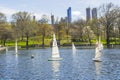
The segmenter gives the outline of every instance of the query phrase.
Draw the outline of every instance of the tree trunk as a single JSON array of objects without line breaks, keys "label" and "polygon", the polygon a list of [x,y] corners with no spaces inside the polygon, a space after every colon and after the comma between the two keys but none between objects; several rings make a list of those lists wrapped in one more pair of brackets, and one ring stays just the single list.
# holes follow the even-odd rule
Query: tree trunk
[{"label": "tree trunk", "polygon": [[23,36],[22,34],[21,41],[23,41]]},{"label": "tree trunk", "polygon": [[22,28],[21,32],[22,31],[21,39],[22,37],[21,41],[22,39],[22,42],[24,37],[23,30]]},{"label": "tree trunk", "polygon": [[83,43],[84,40],[82,35],[84,34],[81,33],[80,39]]},{"label": "tree trunk", "polygon": [[91,40],[92,39],[88,38],[90,46],[91,46],[92,42],[91,44]]},{"label": "tree trunk", "polygon": [[119,41],[119,46],[120,44],[120,26],[119,29],[119,35],[118,33]]},{"label": "tree trunk", "polygon": [[91,47],[91,43],[90,34],[88,30],[88,27],[87,30],[88,33],[87,33],[89,44]]},{"label": "tree trunk", "polygon": [[27,40],[26,41],[26,49],[29,49],[29,37],[30,36],[26,35]]},{"label": "tree trunk", "polygon": [[1,39],[1,43],[2,45],[2,41]]},{"label": "tree trunk", "polygon": [[5,47],[6,40],[3,40],[3,44]]},{"label": "tree trunk", "polygon": [[60,33],[58,33],[58,42],[57,40],[58,46],[60,46],[61,36],[60,38]]},{"label": "tree trunk", "polygon": [[42,38],[42,48],[44,48],[44,39],[45,35],[43,35]]},{"label": "tree trunk", "polygon": [[107,24],[106,35],[106,42],[107,48],[110,48],[110,38],[109,34],[110,34],[109,26]]}]

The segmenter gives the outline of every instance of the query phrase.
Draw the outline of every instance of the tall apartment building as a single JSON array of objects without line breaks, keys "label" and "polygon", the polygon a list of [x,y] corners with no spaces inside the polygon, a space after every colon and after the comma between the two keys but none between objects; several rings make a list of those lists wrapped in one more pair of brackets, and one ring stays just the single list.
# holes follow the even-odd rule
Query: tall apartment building
[{"label": "tall apartment building", "polygon": [[71,7],[70,6],[67,10],[67,17],[68,23],[71,23],[72,19]]},{"label": "tall apartment building", "polygon": [[93,8],[92,11],[92,19],[97,19],[97,8]]},{"label": "tall apartment building", "polygon": [[54,15],[51,14],[51,23],[53,26],[55,21],[54,20]]},{"label": "tall apartment building", "polygon": [[86,8],[86,21],[89,21],[91,18],[91,16],[90,11],[91,13],[90,9],[91,8]]}]

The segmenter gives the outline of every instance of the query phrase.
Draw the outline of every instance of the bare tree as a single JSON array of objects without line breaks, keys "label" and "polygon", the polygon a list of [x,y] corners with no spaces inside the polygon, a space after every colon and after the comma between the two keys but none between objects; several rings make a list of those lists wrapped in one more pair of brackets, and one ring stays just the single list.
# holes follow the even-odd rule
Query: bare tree
[{"label": "bare tree", "polygon": [[107,47],[110,47],[110,36],[112,35],[110,35],[112,27],[113,27],[116,20],[119,16],[118,13],[119,15],[119,7],[117,6],[115,6],[111,3],[110,3],[106,5],[104,4],[101,6],[99,11],[100,11],[99,15],[100,13],[100,20],[99,20],[101,24],[105,27],[106,37],[106,41]]}]

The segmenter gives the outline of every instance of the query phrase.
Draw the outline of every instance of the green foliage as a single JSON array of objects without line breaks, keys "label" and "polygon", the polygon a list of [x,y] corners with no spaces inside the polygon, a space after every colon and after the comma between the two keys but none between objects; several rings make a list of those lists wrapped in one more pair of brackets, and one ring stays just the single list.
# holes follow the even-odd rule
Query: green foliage
[{"label": "green foliage", "polygon": [[11,24],[7,23],[6,18],[6,16],[2,13],[0,13],[0,35],[1,43],[4,44],[7,42],[6,45],[10,46],[14,46],[15,45],[15,41],[13,40],[17,39],[18,41],[18,45],[21,46],[30,46],[39,45],[44,47],[44,45],[47,46],[49,46],[52,39],[52,34],[55,33],[56,35],[57,40],[59,41],[61,45],[65,44],[70,45],[72,41],[79,45],[82,44],[95,44],[97,39],[101,36],[102,40],[101,42],[104,44],[120,44],[120,11],[119,7],[115,6],[114,5],[110,3],[111,4],[103,5],[100,9],[100,16],[99,18],[90,20],[86,22],[86,21],[81,19],[76,21],[72,23],[67,23],[66,19],[62,17],[60,21],[57,20],[54,25],[48,24],[48,17],[45,15],[42,16],[41,20],[38,21],[34,19],[32,19],[32,15],[30,13],[26,12],[18,12],[12,15],[12,20]]}]

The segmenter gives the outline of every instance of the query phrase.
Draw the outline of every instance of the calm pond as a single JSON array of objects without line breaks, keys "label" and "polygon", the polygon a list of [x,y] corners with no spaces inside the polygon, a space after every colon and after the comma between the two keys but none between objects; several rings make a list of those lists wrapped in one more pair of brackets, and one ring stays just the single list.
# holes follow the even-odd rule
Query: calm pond
[{"label": "calm pond", "polygon": [[[14,50],[10,50],[7,52],[0,52],[0,80],[120,80],[120,49],[104,49],[102,52],[102,62],[96,62],[92,61],[92,57],[93,58],[95,54],[93,53],[95,52],[94,49],[77,49],[77,52],[75,53],[74,54],[70,48],[60,48],[60,55],[63,60],[59,61],[48,61],[48,57],[49,59],[51,56],[51,48],[46,48],[48,49],[43,49],[25,50],[18,50],[19,54],[17,55],[16,55]],[[31,55],[34,55],[34,58],[31,59]]]}]

